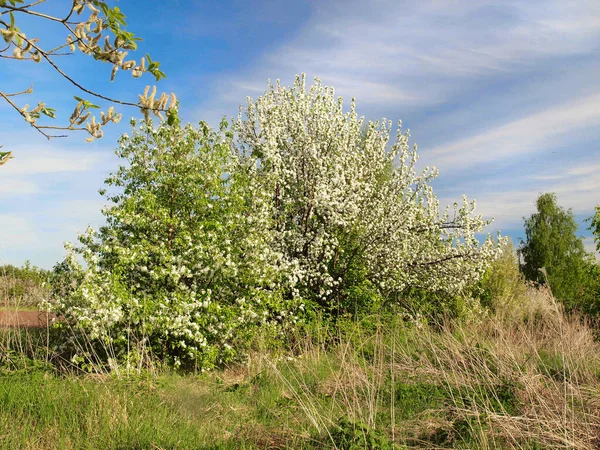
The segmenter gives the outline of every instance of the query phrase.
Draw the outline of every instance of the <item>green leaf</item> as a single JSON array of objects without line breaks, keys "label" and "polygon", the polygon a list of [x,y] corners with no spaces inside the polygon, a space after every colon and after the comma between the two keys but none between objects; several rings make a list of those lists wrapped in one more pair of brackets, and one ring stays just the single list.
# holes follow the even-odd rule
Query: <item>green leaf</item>
[{"label": "green leaf", "polygon": [[12,152],[8,151],[9,152],[0,152],[0,165],[2,165],[6,163],[9,159],[12,159]]},{"label": "green leaf", "polygon": [[94,104],[86,100],[83,104],[84,108],[88,109],[90,108],[94,108],[96,109],[101,107],[99,106]]},{"label": "green leaf", "polygon": [[123,47],[125,49],[133,50],[137,50],[137,42],[142,40],[141,38],[135,37],[131,33],[131,38],[129,38],[127,42]]},{"label": "green leaf", "polygon": [[167,124],[171,126],[179,123],[178,113],[177,110],[170,110],[166,112],[167,118]]},{"label": "green leaf", "polygon": [[165,73],[157,69],[153,70],[151,72],[155,77],[156,81],[160,81],[161,79],[165,79],[166,77]]},{"label": "green leaf", "polygon": [[9,13],[10,19],[10,28],[14,30],[15,22],[14,16],[12,12]]},{"label": "green leaf", "polygon": [[54,119],[56,110],[53,108],[43,108],[41,111],[41,113],[49,117]]},{"label": "green leaf", "polygon": [[124,26],[126,26],[125,18],[127,17],[120,11],[120,10],[116,5],[112,10],[108,10],[108,14],[109,20],[115,21],[119,23]]},{"label": "green leaf", "polygon": [[96,108],[100,108],[100,106],[94,104],[87,100],[82,99],[81,97],[75,96],[74,95],[74,99],[79,102],[82,102],[82,105],[84,109]]}]

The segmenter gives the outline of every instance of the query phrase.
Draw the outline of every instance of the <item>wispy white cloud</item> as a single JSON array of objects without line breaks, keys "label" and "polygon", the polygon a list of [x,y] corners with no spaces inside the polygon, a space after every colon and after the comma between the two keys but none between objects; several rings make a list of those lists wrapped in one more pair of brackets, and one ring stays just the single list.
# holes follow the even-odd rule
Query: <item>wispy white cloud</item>
[{"label": "wispy white cloud", "polygon": [[[562,105],[553,106],[543,111],[497,126],[473,136],[463,138],[449,144],[426,150],[430,162],[441,169],[448,170],[459,168],[464,169],[478,163],[509,160],[515,156],[527,153],[543,151],[559,137],[581,128],[596,126],[600,123],[600,94],[596,94]],[[589,166],[576,169],[580,172],[589,171]]]},{"label": "wispy white cloud", "polygon": [[1,230],[0,235],[0,259],[8,247],[36,245],[40,239],[34,223],[28,219],[12,214],[0,214],[0,226]]},{"label": "wispy white cloud", "polygon": [[[558,203],[566,209],[572,209],[576,215],[592,216],[594,208],[599,203],[598,193],[600,189],[600,179],[595,172],[584,172],[585,164],[581,164],[565,168],[564,174],[547,178],[538,177],[533,184],[512,188],[508,187],[504,190],[489,190],[484,192],[476,193],[478,212],[489,218],[495,218],[492,229],[513,229],[522,227],[523,223],[522,217],[526,217],[535,212],[535,201],[538,195],[547,192],[554,192],[557,196]],[[440,203],[449,204],[456,199],[444,198]]]},{"label": "wispy white cloud", "polygon": [[4,262],[15,264],[21,264],[24,259],[29,259],[39,266],[50,268],[65,254],[63,245],[65,241],[75,242],[79,233],[83,233],[89,225],[97,229],[104,221],[100,210],[104,204],[103,199],[89,200],[76,200],[68,199],[45,204],[40,204],[38,210],[25,212],[6,214],[0,214],[0,265]]},{"label": "wispy white cloud", "polygon": [[82,232],[89,226],[96,228],[105,221],[101,211],[106,203],[106,201],[98,195],[94,200],[81,200],[73,199],[63,201],[53,207],[53,211],[56,217],[61,219],[55,221],[55,228],[62,231],[64,237],[63,240],[75,240],[78,233]]},{"label": "wispy white cloud", "polygon": [[[30,135],[23,135],[21,142],[8,146],[15,156],[5,165],[1,169],[2,175],[0,179],[0,192],[4,197],[0,199],[0,203],[24,196],[31,196],[41,194],[46,190],[54,185],[67,185],[73,182],[75,176],[81,177],[85,174],[100,173],[108,174],[108,165],[114,158],[112,151],[104,150],[91,150],[83,151],[62,147],[55,143],[48,143],[45,147],[36,142]],[[88,179],[95,179],[99,177],[90,175]]]},{"label": "wispy white cloud", "polygon": [[16,178],[7,177],[3,177],[0,181],[0,194],[5,195],[18,195],[16,196],[34,194],[39,192],[39,188],[36,183]]},{"label": "wispy white cloud", "polygon": [[[598,45],[600,8],[597,4],[583,0],[577,0],[566,4],[559,0],[525,2],[519,1],[488,2],[472,1],[439,1],[406,3],[393,1],[374,1],[370,12],[365,13],[363,2],[325,2],[318,8],[311,34],[317,29],[329,38],[322,41],[320,46],[307,52],[302,47],[289,55],[293,65],[298,58],[302,62],[325,62],[326,66],[351,69],[364,60],[373,70],[399,74],[422,76],[429,73],[461,76],[501,70],[510,71],[520,68],[514,64],[532,64],[532,60],[551,56],[589,52]],[[313,42],[321,36],[312,39],[303,36],[288,49],[292,51],[302,42]],[[318,57],[325,54],[336,57],[328,59]],[[339,11],[343,4],[345,12]]]},{"label": "wispy white cloud", "polygon": [[[581,166],[570,169],[567,171],[567,175],[574,176],[590,175],[595,174],[596,176],[600,175],[600,164],[587,164],[582,166]],[[600,149],[597,153],[600,154]]]},{"label": "wispy white cloud", "polygon": [[111,156],[111,152],[64,150],[56,147],[52,148],[34,149],[19,146],[11,148],[16,156],[11,161],[2,168],[4,175],[11,176],[17,176],[50,173],[73,172],[86,172],[91,170],[106,162]]},{"label": "wispy white cloud", "polygon": [[530,69],[541,61],[551,58],[585,54],[596,50],[600,41],[600,3],[583,0],[540,0],[527,2],[511,0],[501,2],[459,1],[400,2],[395,0],[379,0],[366,4],[360,1],[336,0],[315,3],[312,17],[291,41],[283,43],[242,74],[219,74],[216,99],[239,102],[246,96],[262,92],[267,78],[280,78],[288,83],[295,73],[304,73],[319,77],[326,83],[334,85],[343,97],[355,96],[360,104],[414,106],[438,104],[469,90],[471,84],[463,82],[499,73],[511,73]]}]

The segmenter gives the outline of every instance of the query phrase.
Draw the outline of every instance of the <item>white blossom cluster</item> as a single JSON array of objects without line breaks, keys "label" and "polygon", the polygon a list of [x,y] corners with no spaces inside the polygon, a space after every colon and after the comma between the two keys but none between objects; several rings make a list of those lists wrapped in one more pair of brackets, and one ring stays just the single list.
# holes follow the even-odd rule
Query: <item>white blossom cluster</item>
[{"label": "white blossom cluster", "polygon": [[[400,299],[409,288],[458,294],[477,281],[502,248],[489,237],[482,245],[475,236],[488,222],[474,213],[475,203],[466,201],[442,212],[430,183],[437,174],[435,168],[416,172],[417,152],[409,147],[409,134],[399,129],[394,142],[390,144],[391,122],[366,122],[356,114],[354,100],[346,113],[332,88],[322,86],[318,80],[307,91],[303,75],[289,89],[276,84],[256,101],[250,100],[231,128],[224,122],[219,133],[202,122],[198,128],[165,122],[156,128],[148,121],[121,138],[117,154],[127,162],[105,181],[111,192],[101,191],[111,204],[103,211],[108,223],[97,232],[88,229],[63,263],[68,282],[61,284],[52,304],[58,316],[85,335],[87,341],[96,341],[115,350],[116,357],[142,342],[177,366],[183,362],[205,369],[232,359],[259,325],[274,328],[294,323],[307,306],[342,312],[355,308],[357,291],[368,302]],[[85,267],[78,263],[77,254],[85,259]]]},{"label": "white blossom cluster", "polygon": [[307,91],[304,76],[298,76],[293,87],[287,88],[277,83],[255,101],[249,100],[245,110],[241,110],[236,123],[240,154],[255,161],[265,179],[265,188],[270,192],[275,221],[276,251],[285,255],[288,265],[298,267],[296,292],[302,296],[315,298],[323,306],[339,308],[356,282],[367,281],[382,295],[400,295],[408,286],[457,293],[479,279],[488,264],[500,250],[490,237],[481,246],[475,236],[488,222],[474,213],[475,202],[470,203],[464,198],[461,206],[442,213],[430,183],[437,175],[437,169],[427,168],[419,174],[415,170],[417,151],[408,147],[409,132],[403,133],[399,124],[395,142],[390,144],[391,121],[366,122],[356,114],[354,99],[345,113],[341,97],[336,99],[333,88],[324,87],[318,79]]}]

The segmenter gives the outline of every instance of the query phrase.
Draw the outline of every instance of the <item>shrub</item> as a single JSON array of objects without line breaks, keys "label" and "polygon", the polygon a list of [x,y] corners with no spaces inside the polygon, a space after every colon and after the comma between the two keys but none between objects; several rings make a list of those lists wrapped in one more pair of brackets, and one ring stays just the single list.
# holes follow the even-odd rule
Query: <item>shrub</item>
[{"label": "shrub", "polygon": [[[131,356],[131,348],[143,347],[176,366],[183,364],[203,369],[232,360],[240,353],[255,325],[268,326],[287,318],[279,290],[281,279],[280,256],[271,250],[271,219],[264,196],[253,187],[252,167],[239,165],[231,149],[231,135],[213,131],[204,122],[198,127],[162,124],[156,129],[149,123],[143,123],[131,136],[123,135],[117,155],[126,162],[105,181],[112,192],[100,191],[111,204],[103,210],[107,223],[97,232],[90,229],[79,237],[79,246],[68,245],[69,255],[56,271],[57,288],[53,306],[55,312],[77,331],[96,344],[93,349],[101,358]],[[77,261],[82,256],[86,268]]]},{"label": "shrub", "polygon": [[[117,155],[127,162],[105,181],[111,192],[100,191],[111,204],[103,210],[107,223],[99,231],[89,230],[79,237],[79,246],[68,246],[69,253],[55,273],[56,288],[53,309],[64,322],[85,336],[101,359],[131,356],[131,348],[143,348],[177,366],[184,364],[204,369],[230,361],[242,354],[258,325],[272,330],[295,323],[298,311],[306,310],[336,317],[349,313],[370,313],[405,296],[407,291],[434,292],[457,299],[478,280],[500,249],[489,236],[482,245],[475,236],[488,222],[474,214],[475,204],[464,199],[461,207],[447,208],[442,214],[430,184],[438,171],[428,168],[418,174],[415,169],[418,154],[408,146],[408,134],[399,131],[394,145],[388,146],[391,123],[366,123],[356,115],[353,101],[347,114],[331,88],[323,88],[318,80],[307,92],[302,76],[291,89],[273,86],[241,115],[230,130],[225,120],[218,132],[205,125],[181,127],[174,115],[156,128],[146,121],[130,136],[123,135]],[[437,314],[445,310],[444,302],[431,305]]]},{"label": "shrub", "polygon": [[521,275],[517,255],[511,242],[507,240],[507,243],[502,247],[502,251],[498,258],[490,264],[479,284],[480,291],[479,296],[483,306],[487,307],[493,312],[509,313],[518,309],[518,303],[522,302],[527,294],[527,288],[524,277]]}]

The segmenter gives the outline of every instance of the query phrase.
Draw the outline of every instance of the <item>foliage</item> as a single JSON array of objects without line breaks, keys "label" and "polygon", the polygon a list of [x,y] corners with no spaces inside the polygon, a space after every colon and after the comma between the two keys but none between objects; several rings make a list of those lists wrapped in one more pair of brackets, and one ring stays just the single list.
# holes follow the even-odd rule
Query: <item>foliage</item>
[{"label": "foliage", "polygon": [[590,316],[595,317],[600,316],[600,264],[589,258],[584,266],[584,276],[583,274],[584,283],[582,287],[582,291],[576,306],[582,312]]},{"label": "foliage", "polygon": [[[307,93],[303,78],[299,77],[293,88],[274,87],[247,109],[230,130],[224,121],[218,133],[201,123],[199,128],[181,127],[175,115],[155,128],[147,119],[132,136],[122,136],[117,154],[128,162],[105,181],[111,192],[100,191],[112,205],[103,211],[108,223],[97,232],[88,229],[55,273],[54,311],[69,324],[103,346],[102,359],[125,354],[133,347],[144,346],[176,366],[182,363],[203,369],[229,361],[242,352],[255,326],[294,325],[298,314],[309,309],[327,314],[374,313],[390,300],[396,304],[406,291],[441,292],[440,296],[458,296],[475,282],[500,250],[490,237],[481,246],[475,236],[487,222],[473,214],[475,205],[464,200],[463,206],[440,214],[439,204],[429,183],[438,172],[428,169],[418,175],[415,170],[416,152],[408,150],[408,134],[399,133],[395,144],[387,150],[391,124],[362,123],[353,108],[346,114],[330,88],[323,88],[318,81]],[[430,303],[435,313],[441,314],[447,303]],[[77,254],[85,260],[86,268],[78,264]]]},{"label": "foliage", "polygon": [[429,411],[443,408],[447,402],[448,393],[445,387],[423,382],[415,383],[398,383],[394,388],[393,397],[394,395],[394,405],[397,409],[397,416],[404,420],[409,420],[416,415],[425,413]]},{"label": "foliage", "polygon": [[10,276],[24,282],[32,282],[40,285],[45,282],[47,282],[50,274],[50,271],[42,269],[36,266],[32,265],[30,261],[26,261],[22,267],[19,267],[8,264],[0,266],[0,276]]},{"label": "foliage", "polygon": [[17,267],[10,265],[0,266],[0,299],[4,300],[4,305],[0,304],[0,306],[21,307],[25,307],[38,306],[44,299],[47,294],[47,289],[50,276],[50,272],[31,265],[30,261],[26,261],[25,265],[21,267]]},{"label": "foliage", "polygon": [[461,207],[447,208],[441,215],[439,203],[430,184],[437,175],[437,170],[428,168],[417,174],[415,167],[418,154],[408,146],[409,133],[403,133],[399,124],[395,142],[389,146],[391,122],[366,122],[356,114],[354,100],[344,113],[342,99],[335,97],[333,88],[323,87],[318,79],[307,91],[304,77],[300,76],[290,89],[277,83],[255,101],[250,100],[235,124],[240,156],[258,167],[264,182],[264,188],[270,195],[275,224],[275,243],[289,265],[298,267],[295,295],[315,302],[322,307],[340,313],[357,310],[356,302],[364,303],[364,293],[368,291],[367,297],[387,299],[397,297],[408,288],[459,293],[478,280],[499,249],[489,238],[481,246],[475,236],[488,222],[474,214],[475,204],[464,199]]},{"label": "foliage", "polygon": [[[138,104],[111,98],[87,88],[64,70],[58,62],[59,58],[79,52],[98,61],[112,65],[111,81],[113,81],[118,70],[129,71],[136,78],[148,71],[158,81],[165,77],[158,62],[151,59],[149,55],[136,60],[126,60],[128,53],[137,49],[137,44],[141,39],[126,29],[126,17],[118,6],[109,7],[106,1],[96,0],[75,0],[62,17],[46,14],[39,9],[44,0],[28,4],[21,0],[0,0],[0,33],[6,45],[0,51],[0,58],[16,61],[31,61],[39,63],[43,61],[80,91],[88,95],[116,104],[138,107],[147,118],[151,112],[157,115],[166,110],[170,97],[163,93],[156,98],[156,88],[147,87]],[[55,130],[81,130],[87,132],[89,142],[103,135],[102,127],[111,122],[118,122],[122,117],[111,107],[106,112],[101,112],[98,119],[91,111],[100,107],[88,100],[75,96],[76,106],[67,124],[61,126],[47,125],[38,122],[42,117],[54,119],[57,111],[41,101],[31,110],[28,105],[19,106],[14,98],[33,93],[33,86],[20,92],[7,92],[0,89],[0,96],[28,123],[46,138],[61,137],[51,134]],[[20,20],[26,15],[36,19],[39,24],[57,25],[67,33],[66,41],[58,44],[40,43],[40,38],[32,37],[19,27]],[[0,166],[12,158],[12,152],[0,152]],[[169,110],[173,111],[176,106],[176,99],[172,93]],[[78,19],[86,10],[90,14],[84,19]]]},{"label": "foliage", "polygon": [[336,425],[330,432],[331,441],[336,448],[351,450],[394,450],[393,444],[385,434],[373,429],[366,424],[361,422],[354,423],[345,418],[341,418]]},{"label": "foliage", "polygon": [[520,271],[518,256],[511,241],[507,241],[502,250],[501,254],[489,267],[486,271],[479,284],[480,291],[479,295],[482,305],[488,308],[493,312],[503,312],[508,314],[518,309],[518,304],[526,295],[526,286],[524,282],[524,278]]},{"label": "foliage", "polygon": [[463,320],[467,320],[481,308],[472,296],[472,289],[468,289],[461,293],[449,293],[443,290],[437,290],[433,291],[421,288],[407,288],[395,301],[407,314],[412,320],[423,321],[433,324],[440,324],[450,318]]},{"label": "foliage", "polygon": [[594,240],[596,244],[596,248],[599,253],[600,251],[600,206],[595,206],[595,213],[592,217],[588,219],[590,222],[590,229],[594,235]]},{"label": "foliage", "polygon": [[595,271],[590,256],[585,251],[582,239],[576,235],[577,227],[572,210],[565,210],[557,204],[556,194],[548,193],[539,196],[536,202],[537,211],[524,221],[526,238],[519,248],[519,253],[523,260],[521,268],[526,279],[541,284],[548,282],[554,295],[565,303],[568,308],[575,308],[580,307],[582,303],[591,301],[590,296],[594,296],[593,290],[589,287],[597,282],[594,275]]},{"label": "foliage", "polygon": [[[288,318],[288,310],[283,308],[278,287],[283,283],[279,255],[271,250],[271,219],[266,198],[254,188],[253,167],[239,165],[231,148],[231,134],[212,131],[204,122],[198,127],[162,124],[156,129],[148,122],[121,138],[117,155],[126,162],[105,183],[112,192],[100,191],[111,204],[103,210],[107,224],[97,232],[90,230],[79,238],[80,246],[70,247],[69,254],[57,271],[61,288],[60,295],[55,295],[54,311],[90,339],[100,341],[104,347],[109,346],[117,357],[136,345],[149,346],[155,356],[166,359],[176,366],[183,364],[203,370],[232,360],[247,344],[248,334],[259,326],[267,327]],[[85,260],[87,267],[80,266],[77,255]]]}]

